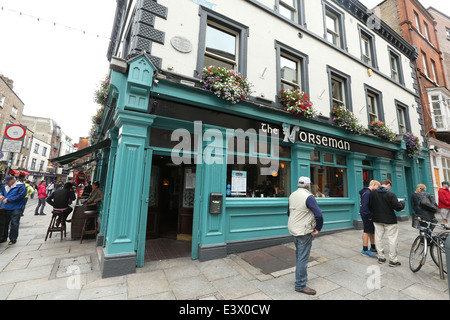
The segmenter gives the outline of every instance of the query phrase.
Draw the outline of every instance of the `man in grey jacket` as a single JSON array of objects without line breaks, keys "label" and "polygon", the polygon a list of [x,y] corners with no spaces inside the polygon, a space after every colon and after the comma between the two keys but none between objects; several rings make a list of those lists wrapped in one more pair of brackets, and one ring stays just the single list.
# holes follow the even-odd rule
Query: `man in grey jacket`
[{"label": "man in grey jacket", "polygon": [[289,215],[288,227],[290,234],[294,237],[294,241],[296,248],[296,272],[295,291],[310,295],[315,295],[316,291],[306,286],[307,280],[307,268],[311,250],[313,237],[317,235],[321,231],[323,224],[323,216],[315,198],[309,190],[312,181],[307,177],[300,177],[298,184],[298,190],[291,194],[289,198],[288,217]]}]

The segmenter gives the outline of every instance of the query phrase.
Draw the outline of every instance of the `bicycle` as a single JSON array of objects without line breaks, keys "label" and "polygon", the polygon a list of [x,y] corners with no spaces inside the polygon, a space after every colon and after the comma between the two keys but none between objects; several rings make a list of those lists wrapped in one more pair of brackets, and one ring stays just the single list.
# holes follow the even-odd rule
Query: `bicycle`
[{"label": "bicycle", "polygon": [[425,263],[427,254],[429,249],[433,261],[439,268],[439,249],[441,252],[443,268],[444,273],[447,273],[447,267],[445,253],[445,242],[450,231],[444,231],[436,234],[431,228],[432,225],[445,229],[445,225],[441,224],[437,224],[427,221],[420,217],[413,216],[412,226],[420,231],[420,235],[415,240],[412,245],[409,258],[409,265],[412,272],[418,272]]}]

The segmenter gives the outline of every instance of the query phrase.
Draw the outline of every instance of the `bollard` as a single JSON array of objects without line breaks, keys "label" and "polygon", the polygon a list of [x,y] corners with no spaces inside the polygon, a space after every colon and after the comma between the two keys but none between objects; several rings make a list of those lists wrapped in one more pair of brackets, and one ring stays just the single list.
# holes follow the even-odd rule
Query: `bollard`
[{"label": "bollard", "polygon": [[[445,242],[445,249],[447,265],[447,272],[449,272],[450,270],[450,236],[448,236]],[[448,276],[447,276],[449,287],[449,297],[450,295],[450,277]]]}]

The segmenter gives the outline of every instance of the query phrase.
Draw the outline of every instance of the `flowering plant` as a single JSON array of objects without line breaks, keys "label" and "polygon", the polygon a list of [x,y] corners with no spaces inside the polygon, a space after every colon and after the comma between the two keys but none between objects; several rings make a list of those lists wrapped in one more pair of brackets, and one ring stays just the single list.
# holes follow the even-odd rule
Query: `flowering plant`
[{"label": "flowering plant", "polygon": [[100,107],[102,108],[98,109],[96,115],[95,114],[92,118],[92,123],[95,125],[100,125],[103,115],[104,111],[104,107]]},{"label": "flowering plant", "polygon": [[404,134],[404,138],[406,143],[406,150],[407,154],[409,157],[413,157],[415,154],[419,153],[420,147],[419,138],[415,136],[411,133],[408,132]]},{"label": "flowering plant", "polygon": [[213,92],[216,96],[229,101],[234,104],[248,99],[251,93],[250,89],[251,85],[246,78],[243,77],[240,73],[233,70],[229,70],[223,67],[217,67],[211,66],[203,68],[202,74],[199,77],[204,89]]},{"label": "flowering plant", "polygon": [[370,128],[375,135],[387,141],[392,142],[394,141],[396,137],[395,133],[386,126],[386,124],[380,121],[372,121],[370,124]]},{"label": "flowering plant", "polygon": [[348,130],[358,135],[367,134],[368,130],[358,123],[359,121],[354,114],[349,110],[342,106],[333,108],[333,120],[335,124]]},{"label": "flowering plant", "polygon": [[110,80],[109,76],[105,76],[107,77],[102,81],[97,89],[94,94],[94,101],[98,104],[102,106],[105,106],[106,104],[109,92],[110,84]]},{"label": "flowering plant", "polygon": [[298,117],[310,118],[314,118],[318,114],[316,110],[312,107],[313,103],[309,99],[308,95],[302,91],[298,90],[286,90],[282,89],[281,91],[280,102],[284,105],[285,110]]}]

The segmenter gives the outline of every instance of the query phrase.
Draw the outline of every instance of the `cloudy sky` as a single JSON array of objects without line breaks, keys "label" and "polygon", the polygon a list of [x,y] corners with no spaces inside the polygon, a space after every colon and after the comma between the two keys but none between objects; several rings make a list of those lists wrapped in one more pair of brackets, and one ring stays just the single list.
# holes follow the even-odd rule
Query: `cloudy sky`
[{"label": "cloudy sky", "polygon": [[[79,0],[75,1],[61,0],[0,0],[0,72],[15,81],[15,90],[25,104],[25,115],[53,118],[74,141],[78,142],[79,137],[87,136],[91,125],[91,118],[99,107],[93,102],[93,94],[99,83],[108,74],[108,62],[106,57],[116,5],[116,0]],[[425,7],[432,6],[450,16],[450,0],[420,0]],[[373,8],[381,0],[360,0],[369,8]],[[224,0],[214,0],[218,4]]]}]

